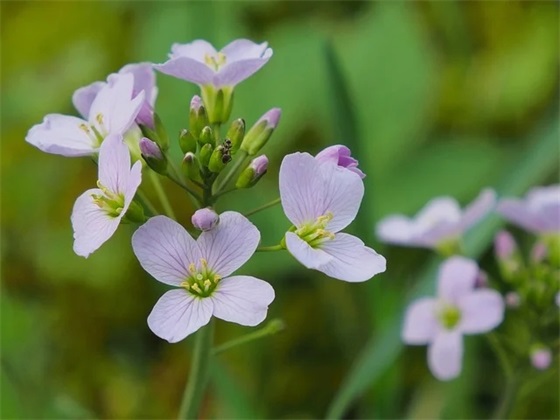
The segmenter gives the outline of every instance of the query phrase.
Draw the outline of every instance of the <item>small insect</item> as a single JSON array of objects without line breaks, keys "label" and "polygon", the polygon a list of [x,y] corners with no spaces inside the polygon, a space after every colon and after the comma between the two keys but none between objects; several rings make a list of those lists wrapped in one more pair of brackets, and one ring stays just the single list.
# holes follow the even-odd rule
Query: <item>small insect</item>
[{"label": "small insect", "polygon": [[223,146],[223,150],[222,161],[224,164],[229,162],[232,160],[231,153],[232,143],[230,139],[226,138],[223,143],[222,148]]}]

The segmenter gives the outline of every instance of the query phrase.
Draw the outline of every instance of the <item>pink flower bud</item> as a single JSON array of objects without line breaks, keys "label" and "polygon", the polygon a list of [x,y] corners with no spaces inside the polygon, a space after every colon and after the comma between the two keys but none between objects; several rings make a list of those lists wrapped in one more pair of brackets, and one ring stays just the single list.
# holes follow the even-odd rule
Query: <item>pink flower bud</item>
[{"label": "pink flower bud", "polygon": [[547,257],[548,253],[548,247],[542,242],[537,242],[533,247],[531,251],[531,261],[534,263],[539,263],[545,259]]},{"label": "pink flower bud", "polygon": [[517,249],[516,243],[513,237],[509,232],[505,231],[501,231],[496,234],[494,242],[495,253],[499,260],[505,260],[510,259]]},{"label": "pink flower bud", "polygon": [[190,103],[190,108],[197,112],[202,105],[202,101],[199,95],[194,95]]},{"label": "pink flower bud", "polygon": [[519,307],[521,302],[519,294],[515,292],[507,292],[505,296],[505,301],[506,305],[510,308],[517,308]]},{"label": "pink flower bud", "polygon": [[161,151],[156,143],[145,137],[140,140],[139,144],[142,155],[147,158],[151,158],[159,160],[163,158]]},{"label": "pink flower bud", "polygon": [[260,177],[267,171],[268,163],[268,159],[265,155],[261,155],[256,158],[252,160],[249,166],[254,170],[254,178],[256,178]]},{"label": "pink flower bud", "polygon": [[531,353],[530,357],[533,367],[539,370],[546,370],[550,365],[552,361],[552,354],[549,348],[543,347],[536,347]]},{"label": "pink flower bud", "polygon": [[351,152],[349,148],[343,145],[335,145],[326,148],[319,153],[315,157],[317,161],[324,162],[331,162],[336,164],[341,167],[348,169],[357,174],[363,179],[365,175],[358,167],[358,161],[351,157]]},{"label": "pink flower bud", "polygon": [[197,229],[203,231],[207,231],[212,229],[218,224],[219,220],[219,216],[215,211],[210,208],[203,208],[196,211],[193,215],[191,219],[193,226]]},{"label": "pink flower bud", "polygon": [[281,115],[281,109],[279,108],[273,108],[267,112],[262,116],[261,117],[257,123],[257,124],[261,122],[262,121],[266,121],[267,123],[267,128],[275,129],[277,126],[279,122]]}]

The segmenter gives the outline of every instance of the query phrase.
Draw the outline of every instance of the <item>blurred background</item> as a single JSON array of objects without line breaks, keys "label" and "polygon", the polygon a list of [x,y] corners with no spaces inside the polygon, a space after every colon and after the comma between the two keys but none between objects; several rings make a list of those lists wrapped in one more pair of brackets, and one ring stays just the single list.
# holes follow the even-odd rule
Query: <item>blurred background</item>
[{"label": "blurred background", "polygon": [[[87,260],[73,254],[70,215],[75,198],[96,181],[97,170],[90,160],[44,154],[23,141],[27,130],[47,113],[75,114],[70,97],[76,88],[104,78],[129,62],[164,62],[172,43],[204,38],[219,48],[240,37],[269,42],[275,54],[262,70],[238,86],[232,118],[243,117],[250,125],[269,108],[280,106],[283,112],[281,123],[265,150],[271,161],[268,174],[254,189],[234,194],[219,202],[218,209],[250,210],[277,197],[277,174],[282,155],[298,150],[314,152],[337,142],[349,145],[368,176],[361,213],[351,230],[388,258],[388,271],[363,284],[347,284],[303,268],[286,253],[261,253],[239,271],[269,280],[278,295],[268,315],[285,321],[286,331],[217,356],[201,416],[217,418],[321,418],[334,403],[334,394],[343,385],[348,402],[337,414],[349,418],[488,418],[503,391],[503,376],[484,338],[468,337],[462,377],[446,385],[434,379],[428,371],[424,347],[404,348],[398,337],[404,307],[419,284],[433,287],[433,255],[427,251],[381,246],[372,233],[377,220],[393,212],[412,214],[435,195],[453,195],[463,204],[472,200],[484,186],[495,187],[500,194],[521,195],[531,186],[555,183],[558,177],[558,3],[533,1],[319,2],[264,1],[182,2],[76,2],[1,2],[2,275],[1,312],[1,418],[169,418],[176,415],[189,367],[192,338],[171,346],[151,333],[145,320],[157,298],[167,289],[142,271],[130,248],[131,227],[126,226]],[[158,73],[159,96],[156,108],[172,137],[188,123],[188,104],[197,87]],[[533,389],[519,396],[512,415],[517,418],[559,418],[557,365]],[[267,245],[276,244],[289,224],[278,206],[252,217]],[[485,225],[471,242],[483,265],[492,264],[491,239],[500,221]],[[188,226],[193,209],[179,187],[164,182],[181,222]],[[222,343],[252,330],[218,321],[215,342]],[[175,141],[171,151],[179,160],[180,150]],[[531,239],[518,232],[521,241]]]}]

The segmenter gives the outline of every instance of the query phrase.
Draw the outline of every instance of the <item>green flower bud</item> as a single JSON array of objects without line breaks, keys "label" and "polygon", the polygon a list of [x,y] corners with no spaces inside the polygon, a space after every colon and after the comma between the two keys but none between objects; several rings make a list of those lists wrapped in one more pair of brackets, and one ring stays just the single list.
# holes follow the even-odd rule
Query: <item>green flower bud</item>
[{"label": "green flower bud", "polygon": [[181,149],[183,153],[196,153],[197,147],[197,142],[195,138],[189,130],[183,129],[180,133],[179,140],[179,144]]},{"label": "green flower bud", "polygon": [[200,135],[199,139],[199,143],[202,145],[209,144],[214,145],[215,143],[214,138],[214,134],[212,128],[208,126],[207,126],[205,127],[204,127]]},{"label": "green flower bud", "polygon": [[231,155],[235,154],[239,149],[243,140],[245,133],[245,121],[240,118],[235,120],[234,120],[230,126],[225,137],[231,141]]},{"label": "green flower bud", "polygon": [[200,97],[196,94],[192,99],[190,104],[189,119],[189,127],[193,137],[198,138],[201,132],[204,127],[209,125],[208,115]]},{"label": "green flower bud", "polygon": [[231,156],[229,153],[229,149],[222,144],[214,149],[212,154],[208,165],[208,169],[212,172],[217,173],[221,172],[225,167],[230,160],[231,162]]},{"label": "green flower bud", "polygon": [[211,143],[207,143],[200,149],[199,156],[199,160],[202,167],[208,167],[209,162],[213,151],[213,147]]},{"label": "green flower bud", "polygon": [[268,159],[265,155],[261,155],[253,160],[249,165],[240,175],[236,183],[236,188],[248,188],[254,186],[260,179],[266,173],[268,164]]},{"label": "green flower bud", "polygon": [[251,156],[255,155],[266,143],[272,134],[278,123],[281,115],[281,110],[278,108],[273,108],[263,115],[251,128],[247,133],[242,142],[240,148],[246,152]]},{"label": "green flower bud", "polygon": [[158,145],[162,151],[166,151],[169,147],[169,140],[166,129],[162,122],[157,113],[154,112],[154,121],[155,131],[157,135],[156,139],[153,139]]},{"label": "green flower bud", "polygon": [[199,181],[200,179],[200,169],[198,160],[195,154],[191,152],[187,152],[184,157],[182,161],[181,168],[184,175],[189,179]]}]

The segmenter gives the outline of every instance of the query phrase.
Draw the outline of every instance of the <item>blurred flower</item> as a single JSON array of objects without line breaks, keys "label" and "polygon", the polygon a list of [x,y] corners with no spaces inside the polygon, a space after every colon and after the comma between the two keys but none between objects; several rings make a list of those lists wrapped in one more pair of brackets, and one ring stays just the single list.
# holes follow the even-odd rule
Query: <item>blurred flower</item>
[{"label": "blurred flower", "polygon": [[[135,119],[139,123],[154,129],[154,118],[153,114],[158,91],[156,85],[154,69],[152,63],[139,63],[126,65],[120,70],[118,74],[132,74],[134,79],[131,98],[136,96],[144,91],[144,99],[141,107]],[[76,90],[72,98],[74,106],[84,118],[88,118],[91,106],[99,91],[108,84],[104,82],[94,82],[94,83]],[[113,74],[108,77],[109,81],[115,75]]]},{"label": "blurred flower", "polygon": [[274,291],[268,283],[250,276],[229,276],[252,256],[260,240],[260,234],[256,227],[240,214],[235,212],[226,212],[221,214],[219,224],[212,230],[202,232],[197,240],[193,239],[181,225],[164,216],[153,217],[136,231],[132,238],[133,249],[142,267],[158,281],[179,288],[167,292],[158,300],[148,318],[148,325],[155,334],[172,343],[183,339],[208,323],[212,315],[221,319],[247,326],[257,325],[265,319],[268,307],[274,298]]},{"label": "blurred flower", "polygon": [[217,225],[219,221],[219,217],[217,213],[213,209],[209,208],[203,208],[197,210],[193,215],[191,219],[193,226],[197,229],[203,231],[208,231],[212,229]]},{"label": "blurred flower", "polygon": [[531,189],[524,199],[502,199],[497,206],[497,211],[505,217],[508,221],[534,233],[543,234],[560,232],[560,185],[552,185],[547,187],[539,187]]},{"label": "blurred flower", "polygon": [[272,55],[272,49],[267,47],[267,43],[258,44],[246,39],[238,39],[228,44],[219,52],[209,43],[204,40],[198,40],[185,44],[173,43],[170,55],[170,59],[164,63],[154,67],[163,73],[200,85],[212,85],[217,88],[224,86],[234,86],[249,77],[261,68],[269,59]]},{"label": "blurred flower", "polygon": [[461,370],[463,349],[463,335],[484,333],[493,329],[503,321],[504,303],[500,294],[493,290],[485,289],[475,289],[475,281],[479,270],[475,261],[461,257],[452,257],[444,262],[440,267],[438,278],[438,296],[434,298],[421,298],[413,302],[406,311],[402,334],[402,338],[405,343],[415,345],[428,344],[428,365],[435,377],[441,380],[453,379],[459,375]]},{"label": "blurred flower", "polygon": [[137,162],[131,167],[131,160],[128,148],[124,142],[122,135],[113,134],[108,136],[102,144],[99,153],[99,173],[98,188],[90,189],[79,196],[74,205],[71,220],[74,231],[74,250],[76,254],[86,258],[112,236],[117,229],[120,222],[127,212],[141,182],[141,163]]},{"label": "blurred flower", "polygon": [[341,167],[346,168],[351,171],[359,175],[362,179],[365,178],[365,174],[358,168],[358,161],[351,157],[351,152],[349,148],[343,145],[334,145],[324,149],[315,156],[315,160],[316,159],[321,162],[331,162]]},{"label": "blurred flower", "polygon": [[386,259],[367,246],[358,238],[345,233],[338,233],[353,221],[358,211],[364,192],[363,181],[350,171],[335,165],[324,165],[307,153],[295,153],[286,156],[281,163],[279,184],[282,206],[287,217],[296,227],[285,234],[285,245],[291,254],[306,267],[320,271],[334,278],[351,282],[365,281],[386,269]]},{"label": "blurred flower", "polygon": [[494,240],[494,247],[497,258],[502,260],[506,260],[512,257],[515,252],[517,252],[517,245],[514,238],[509,232],[502,230],[497,233]]},{"label": "blurred flower", "polygon": [[514,309],[519,307],[521,302],[521,300],[519,294],[515,292],[507,292],[505,296],[505,302],[506,306],[507,306]]},{"label": "blurred flower", "polygon": [[550,365],[552,361],[552,354],[549,348],[541,346],[536,346],[531,352],[530,357],[532,366],[539,370],[546,370]]},{"label": "blurred flower", "polygon": [[548,248],[546,244],[540,241],[536,242],[538,243],[535,243],[531,251],[531,261],[534,263],[539,263],[543,261],[548,255]]},{"label": "blurred flower", "polygon": [[462,212],[456,200],[450,197],[440,197],[432,200],[419,212],[415,218],[409,218],[403,215],[394,215],[386,217],[377,224],[376,232],[381,241],[400,245],[433,248],[438,248],[450,242],[459,240],[462,234],[490,212],[495,204],[495,192],[490,189],[486,189]]},{"label": "blurred flower", "polygon": [[48,114],[42,123],[34,126],[30,129],[26,137],[26,141],[45,152],[71,157],[92,155],[96,153],[104,138],[112,134],[124,134],[132,125],[142,105],[145,93],[141,92],[133,98],[133,76],[128,74],[112,76],[106,85],[102,86],[89,107],[87,121],[76,117],[57,114]]}]

